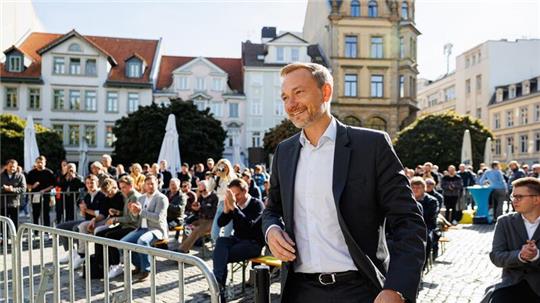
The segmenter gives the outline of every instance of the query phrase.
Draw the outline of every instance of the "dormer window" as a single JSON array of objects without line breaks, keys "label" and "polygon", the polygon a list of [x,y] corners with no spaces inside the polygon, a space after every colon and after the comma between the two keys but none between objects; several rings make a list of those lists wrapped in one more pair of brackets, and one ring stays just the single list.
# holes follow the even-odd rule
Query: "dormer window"
[{"label": "dormer window", "polygon": [[516,87],[515,85],[511,85],[509,88],[509,99],[515,98],[516,96]]},{"label": "dormer window", "polygon": [[496,90],[496,102],[499,102],[503,101],[503,90],[504,89],[500,88]]},{"label": "dormer window", "polygon": [[279,62],[283,62],[285,60],[284,57],[284,48],[282,47],[277,47],[277,53],[276,60]]},{"label": "dormer window", "polygon": [[354,17],[359,17],[360,15],[360,2],[357,0],[352,0],[351,3],[351,16]]},{"label": "dormer window", "polygon": [[82,52],[82,49],[79,44],[75,43],[73,43],[69,45],[68,50],[68,51],[73,52]]},{"label": "dormer window", "polygon": [[127,77],[132,78],[140,78],[142,75],[142,63],[141,59],[133,58],[128,61],[127,60],[126,71]]},{"label": "dormer window", "polygon": [[527,80],[522,83],[522,95],[526,95],[530,94],[530,82],[531,81]]},{"label": "dormer window", "polygon": [[11,72],[22,72],[23,70],[23,57],[20,55],[10,55],[12,56],[8,56],[8,71]]},{"label": "dormer window", "polygon": [[403,20],[407,20],[408,18],[408,5],[407,1],[403,1],[402,3],[401,10],[401,17]]}]

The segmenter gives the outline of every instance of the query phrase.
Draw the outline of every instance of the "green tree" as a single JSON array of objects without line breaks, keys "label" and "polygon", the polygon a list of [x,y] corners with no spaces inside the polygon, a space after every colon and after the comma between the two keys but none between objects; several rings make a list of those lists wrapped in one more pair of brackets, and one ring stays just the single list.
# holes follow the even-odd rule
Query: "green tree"
[{"label": "green tree", "polygon": [[221,159],[224,150],[223,143],[226,137],[226,133],[223,129],[220,121],[215,119],[208,109],[200,112],[191,101],[183,101],[179,99],[174,99],[169,106],[159,106],[155,104],[141,107],[136,111],[116,121],[113,132],[117,139],[114,145],[113,159],[117,162],[127,165],[134,163],[153,163],[157,161],[165,132],[165,128],[169,113],[176,116],[176,125],[179,136],[179,145],[182,162],[193,164],[201,162],[205,164],[207,158]]},{"label": "green tree", "polygon": [[486,139],[489,137],[493,138],[493,134],[482,124],[480,120],[465,116],[459,115],[454,112],[448,112],[443,114],[429,115],[420,118],[410,125],[398,133],[394,141],[395,149],[404,166],[413,168],[418,164],[422,164],[428,161],[438,165],[442,171],[450,165],[456,165],[460,163],[461,159],[461,152],[463,136],[466,129],[470,130],[473,158],[473,163],[477,168],[482,161],[483,163],[483,157]]},{"label": "green tree", "polygon": [[[24,129],[27,121],[14,114],[0,114],[0,144],[1,146],[0,161],[3,165],[9,159],[16,159],[21,166],[24,166]],[[60,166],[60,162],[65,158],[66,152],[63,146],[62,139],[58,133],[39,124],[35,124],[36,139],[40,153],[47,158],[47,166],[54,171]]]},{"label": "green tree", "polygon": [[284,119],[281,123],[270,129],[266,132],[263,139],[264,147],[265,151],[270,154],[274,152],[278,144],[282,141],[292,136],[300,131],[300,129],[294,126],[294,125],[289,119]]}]

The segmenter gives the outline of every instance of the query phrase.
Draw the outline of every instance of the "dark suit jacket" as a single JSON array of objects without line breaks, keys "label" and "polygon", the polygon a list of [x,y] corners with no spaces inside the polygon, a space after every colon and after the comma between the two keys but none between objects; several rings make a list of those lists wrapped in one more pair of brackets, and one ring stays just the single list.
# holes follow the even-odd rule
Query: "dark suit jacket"
[{"label": "dark suit jacket", "polygon": [[[530,263],[523,263],[518,258],[519,252],[528,239],[527,231],[520,213],[512,213],[498,218],[496,225],[490,258],[493,264],[503,268],[501,279],[495,286],[493,290],[518,284],[521,280],[526,280],[532,289],[540,296],[540,259]],[[537,248],[540,244],[540,228],[538,228],[533,235],[532,240],[536,240]]]},{"label": "dark suit jacket", "polygon": [[[376,289],[389,288],[400,292],[411,302],[415,302],[425,255],[426,228],[419,208],[413,196],[402,166],[393,149],[388,135],[383,132],[346,126],[338,121],[335,149],[333,172],[333,192],[339,223],[349,251],[357,268],[368,278]],[[273,224],[279,224],[294,239],[293,204],[296,169],[300,151],[299,133],[277,145],[274,157],[270,184],[269,203],[263,214],[263,233]],[[388,251],[384,234],[385,223],[393,231],[394,241],[392,251]],[[282,275],[282,293],[287,277],[288,268],[294,264],[284,264]]]}]

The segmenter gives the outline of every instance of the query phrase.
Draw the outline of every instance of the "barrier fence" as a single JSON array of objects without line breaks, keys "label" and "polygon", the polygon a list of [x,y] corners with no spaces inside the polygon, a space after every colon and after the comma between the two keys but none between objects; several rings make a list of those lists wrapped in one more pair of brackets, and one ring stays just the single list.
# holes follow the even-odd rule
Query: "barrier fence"
[{"label": "barrier fence", "polygon": [[16,229],[14,223],[7,217],[0,216],[1,245],[2,257],[2,265],[1,280],[0,284],[2,291],[0,294],[0,302],[9,302],[11,297],[11,301],[18,302],[16,295],[16,283],[13,283],[13,277],[17,277],[16,270],[17,270],[16,266],[17,252],[14,248],[16,241]]},{"label": "barrier fence", "polygon": [[[166,250],[150,247],[146,247],[130,243],[44,226],[27,223],[20,225],[16,233],[15,227],[9,218],[0,216],[0,221],[4,236],[8,230],[11,251],[8,247],[8,242],[5,236],[3,241],[2,258],[4,264],[2,273],[4,290],[3,295],[7,303],[11,297],[14,303],[33,302],[45,302],[49,291],[49,284],[52,280],[53,289],[52,296],[53,302],[61,302],[63,292],[68,291],[68,302],[76,301],[75,290],[81,285],[75,285],[75,271],[70,257],[67,271],[68,287],[61,287],[62,274],[66,273],[60,270],[59,253],[59,246],[60,237],[67,237],[69,244],[69,255],[73,255],[74,249],[73,245],[76,241],[86,248],[84,285],[86,302],[92,302],[92,287],[96,286],[96,280],[91,280],[90,243],[99,244],[103,246],[103,302],[132,302],[133,298],[131,263],[131,257],[132,253],[148,254],[151,258],[150,287],[150,296],[151,302],[156,302],[157,296],[156,288],[157,269],[156,258],[163,258],[177,263],[178,285],[178,302],[185,302],[184,265],[191,265],[198,269],[208,284],[211,303],[217,303],[219,299],[219,287],[213,274],[204,261],[197,257]],[[108,277],[109,263],[108,253],[109,247],[113,247],[122,252],[124,267],[123,287],[117,288],[113,294],[110,288],[110,282]],[[44,237],[47,233],[52,239],[52,260],[44,254],[45,246]],[[37,239],[39,243],[39,257],[34,250],[34,243]],[[11,280],[10,282],[7,258],[11,257]],[[39,285],[35,290],[35,282],[38,277]],[[25,254],[29,257],[22,261]]]}]

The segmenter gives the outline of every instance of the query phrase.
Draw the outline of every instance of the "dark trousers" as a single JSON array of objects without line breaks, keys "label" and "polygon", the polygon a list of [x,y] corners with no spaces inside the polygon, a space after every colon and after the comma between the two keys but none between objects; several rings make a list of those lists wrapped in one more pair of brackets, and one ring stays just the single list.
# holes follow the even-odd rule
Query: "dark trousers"
[{"label": "dark trousers", "polygon": [[[4,216],[10,218],[13,222],[16,229],[18,226],[18,207],[13,207],[2,205],[0,208],[0,216]],[[0,228],[0,235],[4,234],[3,233],[3,228]],[[7,226],[6,228],[6,232],[8,232]]]},{"label": "dark trousers", "polygon": [[[33,223],[35,224],[39,224],[39,219],[41,215],[42,217],[42,225],[46,226],[50,226],[50,214],[49,216],[50,208],[50,204],[49,206],[50,199],[50,195],[48,194],[43,194],[40,203],[32,203],[32,207]],[[43,213],[42,215],[42,211],[43,209]]]},{"label": "dark trousers", "polygon": [[[102,230],[95,235],[98,236],[110,239],[119,240],[121,239],[136,228],[130,227],[122,227],[122,225],[119,225],[113,228]],[[118,249],[108,246],[109,261],[109,265],[118,265],[120,262],[120,253]],[[103,264],[103,257],[104,253],[103,250],[103,246],[99,244],[95,244],[95,250],[96,260],[99,264]]]},{"label": "dark trousers", "polygon": [[370,283],[360,276],[355,279],[349,279],[345,281],[340,281],[335,284],[325,286],[314,280],[309,280],[289,270],[286,283],[282,297],[282,303],[302,303],[306,302],[315,303],[372,303],[379,292],[372,287]]},{"label": "dark trousers", "polygon": [[62,217],[64,217],[64,222],[71,221],[75,219],[75,211],[76,195],[72,194],[66,194],[61,196],[61,198],[57,200],[55,207],[56,217],[56,224],[58,224],[62,221]]},{"label": "dark trousers", "polygon": [[540,302],[540,296],[535,293],[532,289],[530,285],[524,280],[515,285],[502,288],[498,289],[493,293],[489,302],[492,303],[499,303],[528,302]]},{"label": "dark trousers", "polygon": [[[73,221],[69,221],[61,223],[55,226],[58,230],[59,229],[78,232],[78,225],[86,220],[71,220]],[[65,251],[69,251],[69,241],[67,237],[60,237],[61,244],[62,244],[65,250]],[[74,240],[74,244],[76,241],[78,240]]]},{"label": "dark trousers", "polygon": [[213,271],[218,283],[222,286],[226,284],[227,272],[227,263],[237,262],[259,256],[260,256],[262,246],[254,240],[239,239],[235,237],[219,237],[216,242],[213,254],[213,263],[214,269]]},{"label": "dark trousers", "polygon": [[[458,217],[456,209],[456,205],[459,197],[457,196],[444,196],[444,202],[446,210],[445,215],[446,220],[447,220],[451,223],[453,219],[454,220],[458,221]],[[453,211],[451,213],[450,209],[451,210]]]}]

